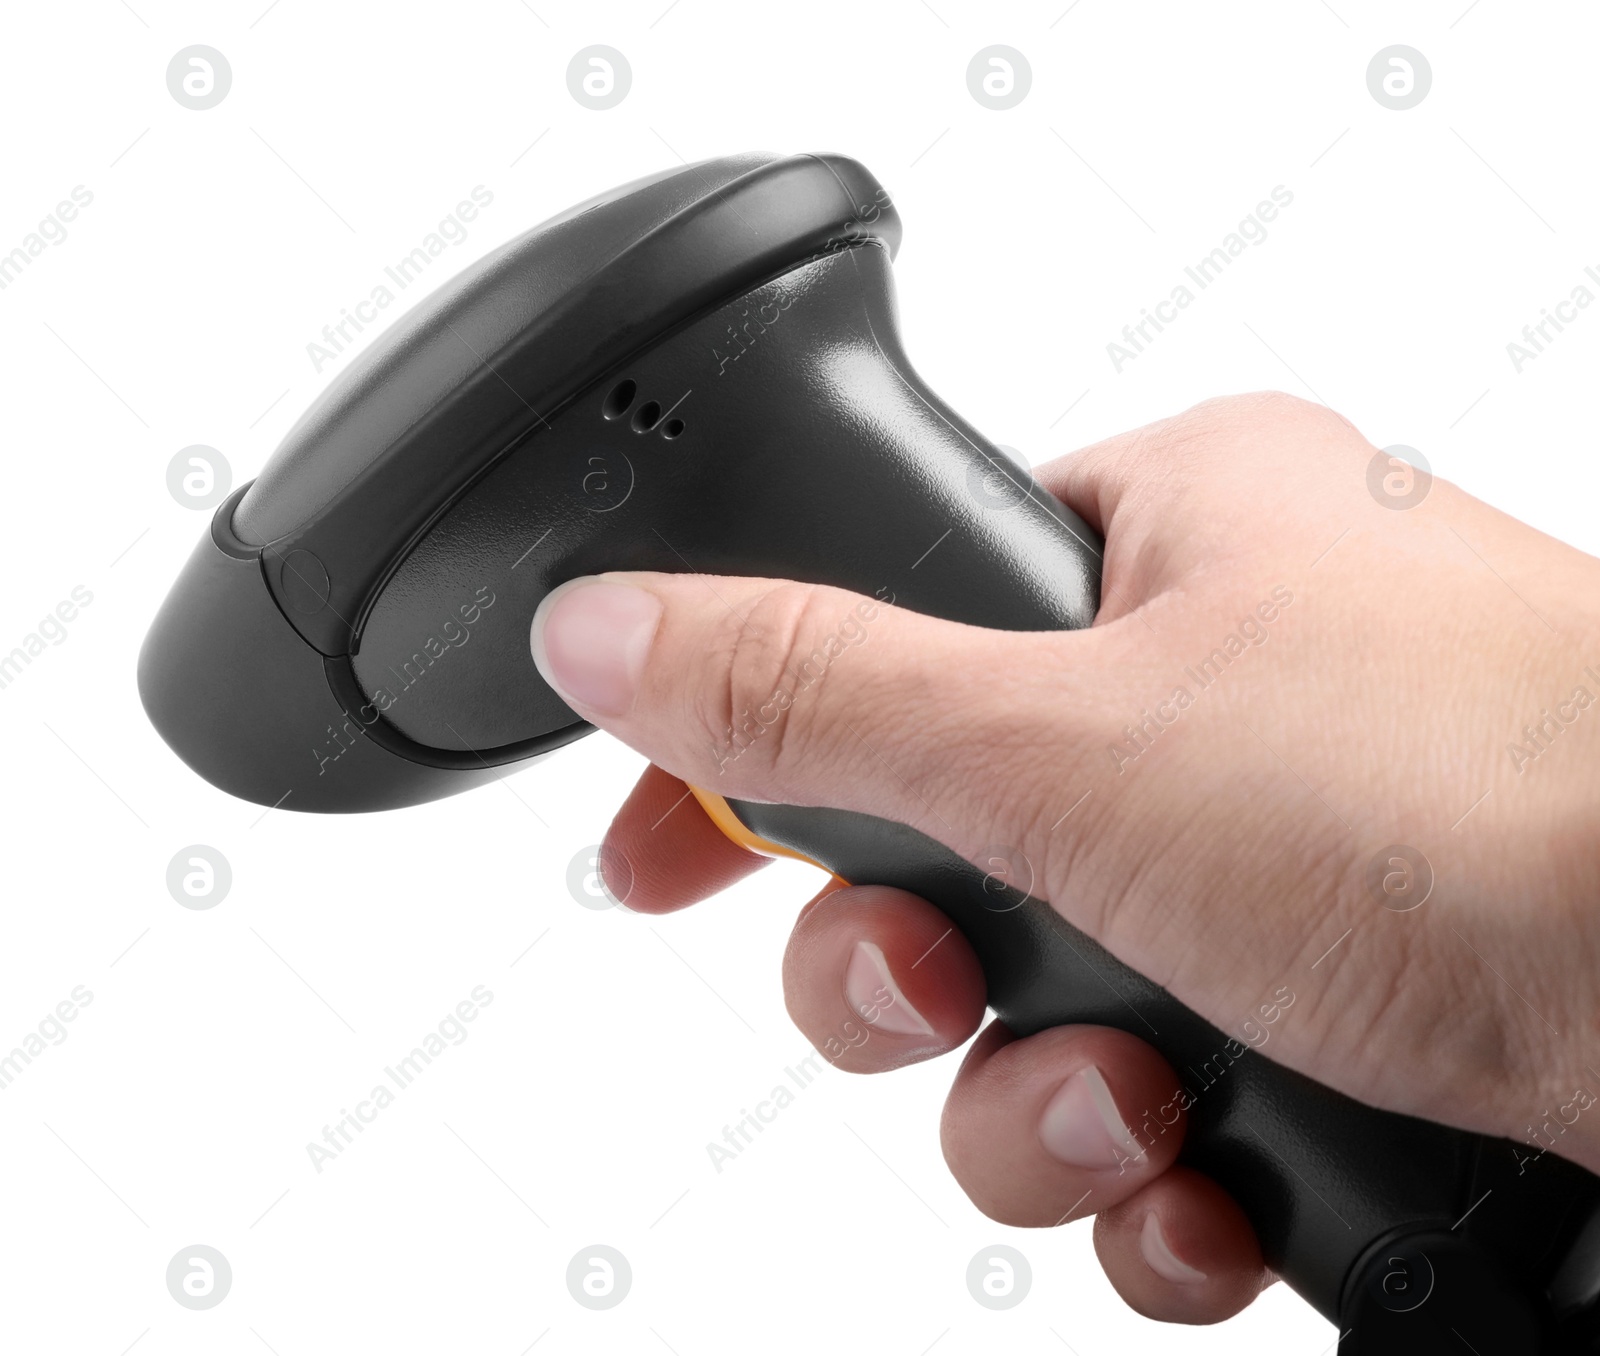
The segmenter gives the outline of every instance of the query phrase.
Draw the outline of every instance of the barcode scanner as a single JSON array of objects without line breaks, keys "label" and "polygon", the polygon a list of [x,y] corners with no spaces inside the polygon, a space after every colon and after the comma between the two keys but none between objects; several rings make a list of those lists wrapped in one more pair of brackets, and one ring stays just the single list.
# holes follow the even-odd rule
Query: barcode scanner
[{"label": "barcode scanner", "polygon": [[[534,670],[526,632],[537,603],[559,583],[613,569],[777,576],[832,585],[958,622],[1015,630],[1088,627],[1098,606],[1102,546],[1095,534],[926,386],[902,349],[890,274],[902,227],[889,197],[864,166],[839,155],[750,155],[713,159],[645,177],[582,203],[494,250],[398,318],[309,407],[259,474],[220,507],[152,624],[137,669],[144,707],[168,745],[217,788],[267,806],[324,813],[387,810],[466,791],[590,732]],[[1600,1351],[1600,1179],[1550,1153],[1361,1105],[1246,1048],[1116,959],[1005,873],[986,873],[908,826],[862,814],[724,799],[702,788],[700,802],[738,842],[809,859],[849,882],[901,886],[942,908],[981,958],[991,1007],[1018,1035],[1069,1022],[1120,1027],[1158,1048],[1192,1096],[1182,1160],[1218,1181],[1248,1213],[1268,1264],[1344,1333],[1344,1354]]]}]

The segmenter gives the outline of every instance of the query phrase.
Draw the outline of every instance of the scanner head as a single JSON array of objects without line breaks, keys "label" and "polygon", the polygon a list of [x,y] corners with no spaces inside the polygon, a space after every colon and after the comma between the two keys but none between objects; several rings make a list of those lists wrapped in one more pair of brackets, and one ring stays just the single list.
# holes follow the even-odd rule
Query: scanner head
[{"label": "scanner head", "polygon": [[[769,282],[837,251],[868,247],[893,255],[900,223],[884,191],[862,166],[842,156],[745,154],[704,161],[641,178],[577,205],[492,251],[398,317],[305,411],[256,478],[221,506],[153,623],[140,655],[138,681],[146,711],[169,745],[202,776],[237,796],[290,809],[363,810],[413,803],[463,788],[587,732],[526,661],[526,615],[507,620],[523,590],[503,582],[555,584],[548,562],[563,558],[561,522],[591,518],[617,490],[630,447],[594,455],[576,407],[608,399],[600,427],[670,444],[690,427],[691,407],[665,412],[680,392],[618,385],[652,349]],[[472,573],[434,599],[403,566],[473,490],[513,458],[532,463],[546,456],[572,475],[521,501],[516,532],[501,544],[520,553],[542,537],[544,557],[501,560],[479,533]],[[484,728],[487,708],[513,682],[522,690],[515,714]],[[506,664],[506,634],[521,629],[514,677],[485,680],[488,663]],[[491,657],[485,629],[502,638]]]},{"label": "scanner head", "polygon": [[624,569],[755,575],[826,583],[954,620],[1018,630],[1088,625],[1099,597],[1095,535],[954,413],[916,375],[900,344],[890,274],[901,226],[886,192],[860,164],[840,156],[747,156],[710,160],[637,181],[568,211],[495,251],[399,317],[308,409],[255,480],[222,506],[154,622],[139,659],[140,692],[155,727],[193,769],[232,794],[290,810],[376,810],[449,795],[565,744],[589,729],[539,677],[529,654],[527,625],[544,594],[574,576]]}]

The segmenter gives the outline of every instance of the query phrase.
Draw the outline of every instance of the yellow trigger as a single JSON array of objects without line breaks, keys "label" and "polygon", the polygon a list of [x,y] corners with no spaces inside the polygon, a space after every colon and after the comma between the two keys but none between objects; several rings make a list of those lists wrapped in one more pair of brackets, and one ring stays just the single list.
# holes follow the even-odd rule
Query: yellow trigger
[{"label": "yellow trigger", "polygon": [[849,883],[810,856],[762,837],[746,826],[721,795],[690,785],[690,790],[713,823],[735,844],[755,854],[770,857],[784,857],[803,862],[828,872],[841,886]]}]

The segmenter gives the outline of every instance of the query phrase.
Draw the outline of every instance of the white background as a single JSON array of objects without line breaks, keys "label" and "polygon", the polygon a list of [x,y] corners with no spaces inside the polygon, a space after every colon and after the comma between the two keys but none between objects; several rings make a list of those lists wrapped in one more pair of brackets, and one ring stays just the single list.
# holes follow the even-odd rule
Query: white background
[{"label": "white background", "polygon": [[[640,760],[599,738],[495,787],[413,810],[342,820],[262,813],[191,776],[145,723],[133,665],[147,623],[208,519],[167,494],[166,463],[186,444],[220,448],[241,483],[347,360],[314,371],[306,347],[478,184],[495,195],[437,278],[573,202],[661,166],[739,150],[835,150],[861,159],[890,189],[906,224],[897,277],[908,345],[931,384],[980,427],[1036,462],[1217,393],[1276,386],[1334,404],[1377,443],[1415,446],[1439,473],[1578,546],[1599,547],[1592,395],[1600,315],[1589,311],[1518,375],[1505,346],[1600,264],[1593,140],[1600,25],[1590,4],[1275,0],[1227,5],[889,0],[845,6],[484,0],[446,5],[86,0],[6,6],[0,73],[5,148],[0,253],[17,246],[79,184],[94,202],[0,294],[5,431],[2,653],[81,584],[94,601],[0,696],[7,854],[0,956],[0,1053],[82,984],[94,1001],[0,1096],[6,1210],[0,1250],[6,1348],[42,1352],[525,1352],[939,1352],[1324,1352],[1335,1334],[1282,1286],[1221,1330],[1166,1332],[1123,1310],[1094,1265],[1086,1222],[1048,1234],[1006,1229],[981,1218],[943,1170],[936,1117],[954,1059],[872,1081],[826,1072],[719,1176],[705,1150],[808,1049],[785,1018],[777,969],[790,918],[818,880],[781,865],[698,910],[662,921],[579,907],[565,885],[569,861],[598,838]],[[450,1051],[319,1176],[304,1147],[480,983],[495,1000]],[[1280,183],[1295,196],[1270,233],[1119,375],[1104,348]],[[1009,1313],[980,1308],[963,1282],[973,1253],[1003,1241],[1032,1259],[1034,1291]],[[635,1272],[625,1303],[596,1314],[568,1296],[567,1260],[594,1242],[620,1248]],[[235,1277],[221,1306],[191,1313],[166,1292],[168,1259],[195,1242],[221,1249]],[[1368,59],[1397,42],[1428,56],[1434,87],[1417,108],[1394,113],[1367,92]],[[164,883],[169,859],[199,842],[232,863],[232,892],[208,912],[179,908]],[[967,62],[993,42],[1024,52],[1034,84],[1017,108],[996,113],[968,95]],[[585,109],[567,92],[567,61],[593,42],[626,54],[634,86],[611,111]],[[198,42],[228,56],[233,88],[208,112],[182,108],[165,86],[169,58]]]}]

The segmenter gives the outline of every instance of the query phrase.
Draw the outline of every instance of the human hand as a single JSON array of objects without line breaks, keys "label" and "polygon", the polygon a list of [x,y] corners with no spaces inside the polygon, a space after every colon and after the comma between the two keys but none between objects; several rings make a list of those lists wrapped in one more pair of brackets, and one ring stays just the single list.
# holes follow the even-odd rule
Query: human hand
[{"label": "human hand", "polygon": [[[1405,512],[1368,483],[1396,469],[1330,411],[1279,395],[1218,400],[1038,469],[1037,478],[1107,537],[1103,608],[1089,632],[1003,634],[879,606],[864,636],[757,736],[733,745],[729,735],[862,600],[838,590],[776,581],[637,574],[574,582],[550,595],[534,621],[539,670],[576,710],[654,760],[607,839],[632,870],[631,908],[664,912],[714,892],[758,865],[687,801],[653,829],[689,782],[730,796],[852,809],[903,821],[967,856],[994,842],[1013,844],[1033,866],[1035,895],[1221,1029],[1236,1031],[1297,976],[1262,1053],[1367,1103],[1549,1148],[1600,1171],[1593,1063],[1600,776],[1600,565],[1438,480]],[[1246,1305],[1267,1278],[1248,1222],[1216,1185],[1175,1163],[1182,1128],[1147,1142],[1134,1133],[1143,1109],[1170,1101],[1177,1076],[1149,1046],[1107,1028],[1057,1028],[1021,1041],[994,1023],[969,1050],[944,1113],[946,1159],[976,1204],[1005,1223],[1043,1225],[1094,1212],[1099,1255],[1119,1293],[1150,1317],[1211,1322]],[[838,1067],[870,1072],[933,1056],[965,1042],[983,1016],[983,978],[970,951],[933,906],[897,890],[863,887],[823,893],[802,912],[785,963],[785,995],[798,1025],[818,1043],[867,1008],[872,1039],[840,1053]],[[1419,854],[1409,867],[1387,850],[1398,843]]]}]

